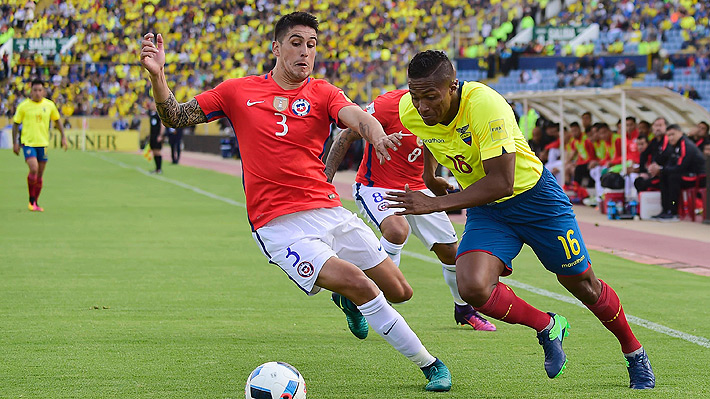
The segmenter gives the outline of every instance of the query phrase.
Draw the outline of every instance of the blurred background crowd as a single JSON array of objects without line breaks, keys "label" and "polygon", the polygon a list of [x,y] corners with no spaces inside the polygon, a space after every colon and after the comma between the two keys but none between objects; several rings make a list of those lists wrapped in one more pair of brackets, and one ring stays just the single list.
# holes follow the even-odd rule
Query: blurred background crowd
[{"label": "blurred background crowd", "polygon": [[[264,73],[270,70],[273,60],[270,51],[275,16],[298,8],[312,11],[321,21],[318,61],[314,74],[342,87],[354,101],[364,105],[377,95],[405,84],[406,66],[411,56],[423,47],[445,49],[453,56],[479,59],[479,69],[488,72],[475,77],[493,79],[500,73],[526,84],[542,79],[537,71],[518,71],[514,60],[520,54],[569,55],[594,58],[608,54],[661,54],[654,66],[659,79],[672,79],[672,68],[678,64],[672,57],[676,53],[693,54],[679,62],[681,67],[697,68],[697,73],[705,79],[710,68],[707,56],[710,6],[706,1],[692,0],[670,1],[603,1],[563,2],[554,10],[546,0],[496,0],[444,1],[422,0],[367,2],[352,0],[336,1],[194,0],[0,0],[0,45],[9,38],[75,38],[61,53],[41,54],[25,49],[3,57],[0,66],[0,85],[5,94],[0,100],[0,115],[12,115],[15,106],[25,95],[30,77],[39,75],[50,84],[50,95],[64,116],[94,115],[131,117],[143,113],[150,88],[138,62],[139,40],[145,32],[161,32],[166,40],[167,73],[178,100],[183,101],[227,78]],[[636,66],[624,62],[608,65],[596,61],[587,65],[561,66],[553,79],[551,88],[622,84],[627,77],[636,77]],[[576,47],[573,54],[570,45],[550,39],[533,40],[521,45],[508,42],[522,29],[538,26],[586,26],[599,23],[600,39]]]}]

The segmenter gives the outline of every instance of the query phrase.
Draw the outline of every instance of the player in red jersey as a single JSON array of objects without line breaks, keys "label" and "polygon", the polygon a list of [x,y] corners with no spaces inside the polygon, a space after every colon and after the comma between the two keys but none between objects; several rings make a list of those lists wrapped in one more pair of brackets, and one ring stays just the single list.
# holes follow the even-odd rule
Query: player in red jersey
[{"label": "player in red jersey", "polygon": [[162,35],[146,34],[143,39],[140,60],[149,73],[159,114],[165,126],[177,128],[226,117],[232,125],[240,146],[248,216],[255,240],[271,263],[277,264],[306,294],[313,295],[323,288],[333,291],[333,299],[346,315],[351,331],[362,339],[367,335],[368,324],[396,349],[420,367],[428,380],[426,390],[447,392],[451,387],[451,376],[445,365],[429,353],[402,317],[387,301],[402,302],[412,297],[412,290],[401,272],[381,248],[374,233],[355,215],[343,208],[334,187],[326,181],[321,157],[331,122],[354,129],[374,145],[379,159],[389,159],[387,148],[396,149],[399,139],[385,134],[377,120],[352,103],[341,90],[322,80],[310,78],[315,60],[318,28],[318,20],[308,13],[296,12],[284,16],[276,23],[272,48],[276,61],[274,69],[266,75],[230,79],[182,104],[178,103],[169,88],[164,73],[165,55]]},{"label": "player in red jersey", "polygon": [[[403,126],[399,118],[399,104],[402,97],[409,90],[395,90],[377,97],[367,108],[367,112],[373,115],[382,125],[386,133],[401,135],[401,145],[390,161],[382,165],[373,158],[374,147],[368,143],[353,188],[353,195],[363,216],[379,229],[382,234],[380,244],[394,262],[399,266],[402,249],[408,238],[411,230],[428,249],[434,252],[442,263],[443,278],[449,287],[455,303],[454,320],[461,325],[468,324],[477,330],[486,331],[496,331],[495,326],[480,315],[460,297],[457,286],[455,261],[458,246],[456,233],[446,213],[438,212],[430,214],[401,216],[395,214],[396,209],[387,207],[387,202],[383,199],[387,191],[403,190],[406,184],[413,190],[419,190],[431,196],[436,195],[425,186],[422,176],[424,171],[422,143]],[[328,182],[332,180],[350,145],[361,137],[357,132],[347,129],[337,136],[328,155],[325,172]],[[434,171],[426,175],[432,179],[432,185],[438,188],[442,195],[449,189],[453,188],[444,178],[434,176]]]}]

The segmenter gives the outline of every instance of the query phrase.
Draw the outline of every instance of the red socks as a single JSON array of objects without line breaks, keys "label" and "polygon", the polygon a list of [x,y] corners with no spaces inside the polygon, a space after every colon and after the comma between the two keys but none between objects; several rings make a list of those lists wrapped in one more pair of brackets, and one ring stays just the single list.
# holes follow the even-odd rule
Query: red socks
[{"label": "red socks", "polygon": [[37,182],[37,175],[35,174],[29,173],[27,177],[28,188],[29,196],[29,202],[33,205],[36,201],[36,197],[35,193],[36,191],[35,187]]},{"label": "red socks", "polygon": [[42,190],[43,179],[40,177],[38,177],[35,184],[35,193],[34,198],[35,196],[35,202],[37,201],[40,195],[41,190]]},{"label": "red socks", "polygon": [[632,332],[625,316],[623,308],[617,295],[613,289],[601,280],[602,288],[600,296],[596,304],[592,305],[586,305],[602,323],[605,327],[615,335],[621,344],[622,352],[626,354],[631,353],[641,348],[641,345]]},{"label": "red socks", "polygon": [[43,179],[35,174],[30,173],[27,177],[28,188],[29,196],[29,200],[31,204],[36,204],[42,188]]},{"label": "red socks", "polygon": [[482,307],[476,308],[476,310],[486,315],[511,324],[521,324],[532,328],[539,332],[546,328],[550,324],[551,316],[533,307],[515,295],[512,289],[501,282],[498,282],[489,299]]}]

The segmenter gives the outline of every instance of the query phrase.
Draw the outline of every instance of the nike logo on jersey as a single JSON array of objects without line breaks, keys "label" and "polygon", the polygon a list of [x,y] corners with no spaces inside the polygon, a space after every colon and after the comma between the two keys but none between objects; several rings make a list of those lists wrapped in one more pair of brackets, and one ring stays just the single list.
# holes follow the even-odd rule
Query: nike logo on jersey
[{"label": "nike logo on jersey", "polygon": [[254,101],[252,102],[251,100],[247,100],[247,105],[248,107],[252,106],[256,104],[263,103],[264,101],[265,100],[258,101]]},{"label": "nike logo on jersey", "polygon": [[389,327],[389,329],[382,334],[386,336],[391,332],[391,331],[396,324],[398,320],[399,319],[395,319],[394,323]]}]

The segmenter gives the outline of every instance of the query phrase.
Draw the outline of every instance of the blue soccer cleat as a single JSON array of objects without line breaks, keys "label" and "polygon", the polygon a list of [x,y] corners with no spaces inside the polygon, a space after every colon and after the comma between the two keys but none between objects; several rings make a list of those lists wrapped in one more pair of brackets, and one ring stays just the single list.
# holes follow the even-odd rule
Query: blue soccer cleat
[{"label": "blue soccer cleat", "polygon": [[625,355],[630,381],[629,387],[633,389],[651,389],[655,387],[655,376],[645,351],[642,347],[641,352],[634,355]]},{"label": "blue soccer cleat", "polygon": [[560,315],[547,312],[553,318],[554,324],[550,329],[546,329],[538,333],[537,336],[540,344],[543,348],[545,356],[544,368],[549,378],[555,378],[562,374],[566,367],[567,359],[562,347],[562,342],[565,337],[569,335],[568,330],[570,326],[566,318]]},{"label": "blue soccer cleat", "polygon": [[358,339],[364,339],[367,337],[369,328],[368,323],[355,304],[345,297],[336,293],[332,293],[332,300],[345,314],[349,329]]},{"label": "blue soccer cleat", "polygon": [[437,358],[434,363],[426,367],[420,368],[429,382],[426,384],[425,389],[428,391],[442,392],[451,390],[452,382],[451,375],[447,367]]}]

